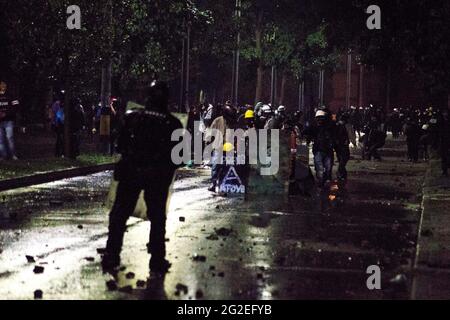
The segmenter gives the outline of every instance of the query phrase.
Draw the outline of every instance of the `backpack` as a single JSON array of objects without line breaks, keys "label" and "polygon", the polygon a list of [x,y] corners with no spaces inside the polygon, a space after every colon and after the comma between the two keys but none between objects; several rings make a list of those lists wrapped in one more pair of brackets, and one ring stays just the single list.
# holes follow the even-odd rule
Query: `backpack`
[{"label": "backpack", "polygon": [[61,126],[64,125],[64,110],[61,108],[59,108],[55,115],[55,122],[57,126]]},{"label": "backpack", "polygon": [[323,129],[319,129],[316,140],[315,139],[314,149],[318,151],[321,151],[327,153],[331,153],[333,152],[334,144],[334,140],[330,129],[328,128],[321,128]]}]

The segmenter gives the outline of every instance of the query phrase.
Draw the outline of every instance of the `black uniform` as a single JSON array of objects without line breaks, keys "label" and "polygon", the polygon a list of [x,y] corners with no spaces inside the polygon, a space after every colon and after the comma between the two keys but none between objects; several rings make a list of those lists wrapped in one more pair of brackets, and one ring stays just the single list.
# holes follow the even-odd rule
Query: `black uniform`
[{"label": "black uniform", "polygon": [[77,158],[80,154],[81,136],[82,129],[86,124],[84,109],[79,101],[75,101],[74,107],[72,111],[71,129],[71,135],[73,152],[72,153],[73,157]]},{"label": "black uniform", "polygon": [[359,110],[353,110],[350,116],[350,122],[352,125],[355,131],[358,135],[360,137],[361,137],[362,125],[362,118],[361,114]]},{"label": "black uniform", "polygon": [[350,142],[345,122],[340,121],[336,124],[335,131],[336,138],[335,149],[336,153],[339,163],[337,174],[338,175],[338,179],[343,180],[347,180],[347,173],[346,166],[350,158],[350,150],[349,146]]},{"label": "black uniform", "polygon": [[399,114],[400,113],[394,112],[391,116],[389,120],[389,126],[393,135],[394,140],[395,139],[398,139],[400,135],[401,131],[401,126],[402,126]]},{"label": "black uniform", "polygon": [[381,160],[381,157],[378,152],[378,149],[382,148],[385,144],[386,137],[386,133],[380,129],[381,125],[378,119],[373,118],[368,124],[365,129],[365,135],[363,139],[364,143],[363,152],[363,159],[371,160],[373,158],[377,160]]},{"label": "black uniform", "polygon": [[121,250],[127,220],[134,211],[140,192],[144,190],[144,196],[148,211],[148,217],[151,223],[150,239],[148,250],[151,255],[150,266],[152,270],[164,269],[165,255],[165,238],[166,206],[170,188],[176,168],[171,159],[171,152],[176,143],[171,141],[171,136],[174,130],[182,128],[181,122],[166,111],[148,109],[144,111],[134,111],[125,115],[124,125],[119,134],[117,150],[122,155],[122,159],[117,165],[115,172],[115,179],[119,181],[115,203],[110,214],[109,229],[109,235],[104,263],[104,267],[120,265],[119,255]]},{"label": "black uniform", "polygon": [[420,130],[418,123],[414,120],[410,120],[405,126],[405,134],[407,138],[408,161],[409,160],[413,162],[417,162],[419,157],[419,142],[421,133]]}]

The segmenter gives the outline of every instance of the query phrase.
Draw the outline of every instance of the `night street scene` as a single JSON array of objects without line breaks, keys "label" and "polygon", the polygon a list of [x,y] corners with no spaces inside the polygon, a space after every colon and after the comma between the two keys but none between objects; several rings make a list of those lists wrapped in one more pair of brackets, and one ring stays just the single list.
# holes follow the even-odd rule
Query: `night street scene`
[{"label": "night street scene", "polygon": [[[450,1],[438,0],[275,0],[0,0],[0,300],[169,300],[179,304],[178,315],[197,315],[199,320],[215,313],[269,316],[272,312],[270,301],[327,300],[450,300],[450,289],[450,57]],[[236,301],[226,310],[190,309],[189,302]]]}]

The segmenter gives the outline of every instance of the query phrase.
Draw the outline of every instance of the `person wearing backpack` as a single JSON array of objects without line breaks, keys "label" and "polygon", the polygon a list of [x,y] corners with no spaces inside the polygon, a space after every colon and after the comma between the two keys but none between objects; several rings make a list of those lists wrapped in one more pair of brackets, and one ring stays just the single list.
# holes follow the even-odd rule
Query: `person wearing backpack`
[{"label": "person wearing backpack", "polygon": [[55,157],[59,158],[60,157],[64,157],[64,117],[65,119],[64,111],[64,107],[63,103],[58,100],[58,101],[54,103],[52,107],[54,114],[54,118],[52,126],[56,134],[55,153]]}]

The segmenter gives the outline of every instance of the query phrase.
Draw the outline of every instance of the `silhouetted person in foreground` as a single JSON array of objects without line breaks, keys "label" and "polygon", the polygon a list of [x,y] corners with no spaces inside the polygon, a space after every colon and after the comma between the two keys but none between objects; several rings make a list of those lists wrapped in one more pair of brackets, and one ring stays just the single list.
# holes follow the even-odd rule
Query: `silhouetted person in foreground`
[{"label": "silhouetted person in foreground", "polygon": [[154,81],[149,89],[145,110],[126,112],[123,128],[119,131],[117,151],[123,156],[116,168],[114,174],[118,184],[116,199],[110,215],[109,226],[109,235],[105,254],[102,262],[103,270],[107,272],[115,271],[120,265],[120,255],[127,220],[134,211],[140,192],[144,189],[144,196],[148,211],[148,217],[151,223],[150,240],[148,246],[148,251],[151,255],[150,268],[152,272],[163,273],[167,272],[171,265],[165,258],[166,254],[165,243],[166,204],[176,168],[171,159],[171,152],[176,143],[171,141],[171,136],[174,130],[183,128],[180,122],[168,112],[168,86],[162,82]]}]

